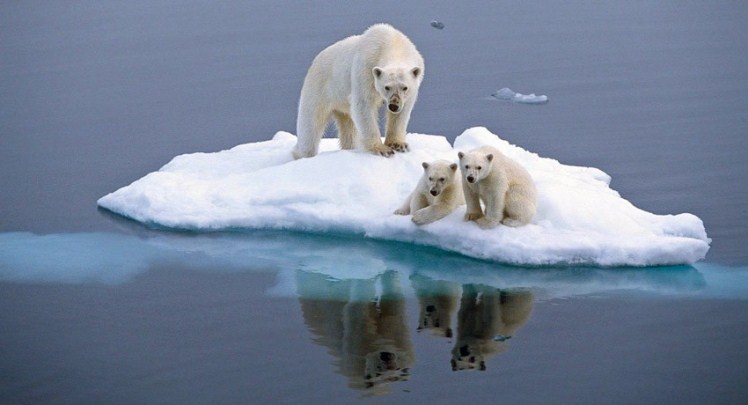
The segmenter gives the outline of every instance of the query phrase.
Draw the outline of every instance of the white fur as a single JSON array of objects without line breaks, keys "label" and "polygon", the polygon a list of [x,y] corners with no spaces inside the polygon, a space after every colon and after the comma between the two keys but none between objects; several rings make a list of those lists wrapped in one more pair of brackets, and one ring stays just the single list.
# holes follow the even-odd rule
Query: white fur
[{"label": "white fur", "polygon": [[[466,208],[465,220],[474,221],[483,229],[488,229],[498,226],[500,222],[505,225],[514,227],[529,224],[536,212],[537,202],[536,189],[532,178],[525,168],[516,162],[505,156],[495,148],[488,146],[484,146],[465,153],[459,152],[463,189],[467,207]],[[481,201],[485,206],[485,213],[481,206]]]},{"label": "white fur", "polygon": [[465,203],[459,174],[457,174],[457,165],[445,160],[438,160],[430,163],[423,162],[424,173],[413,191],[399,208],[394,213],[400,215],[413,214],[412,221],[418,225],[424,225],[438,220],[450,214],[456,207]]},{"label": "white fur", "polygon": [[[317,154],[320,140],[329,121],[335,118],[341,149],[351,149],[356,147],[385,156],[391,156],[395,151],[404,152],[409,148],[405,140],[406,130],[424,73],[424,61],[414,44],[403,34],[388,24],[378,24],[370,27],[362,34],[346,38],[328,47],[317,55],[306,75],[300,97],[297,124],[298,140],[293,152],[295,158],[311,157]],[[382,143],[379,125],[379,110],[383,103],[387,104],[386,113],[385,144]]]}]

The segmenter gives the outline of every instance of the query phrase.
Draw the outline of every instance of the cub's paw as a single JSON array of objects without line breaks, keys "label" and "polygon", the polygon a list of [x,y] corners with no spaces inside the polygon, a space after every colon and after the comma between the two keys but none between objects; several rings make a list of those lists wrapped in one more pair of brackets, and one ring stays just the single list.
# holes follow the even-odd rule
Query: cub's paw
[{"label": "cub's paw", "polygon": [[407,143],[405,142],[398,142],[394,141],[392,142],[388,142],[387,141],[386,146],[390,147],[393,151],[398,152],[407,152],[409,151],[409,147]]},{"label": "cub's paw", "polygon": [[521,221],[515,219],[509,218],[504,218],[501,222],[503,225],[511,227],[519,227],[525,225],[525,223]]},{"label": "cub's paw", "polygon": [[483,217],[484,216],[483,213],[478,213],[480,212],[475,213],[471,213],[469,212],[464,215],[464,220],[467,221],[475,221]]},{"label": "cub's paw", "polygon": [[497,227],[499,224],[499,222],[490,220],[490,219],[486,217],[483,217],[476,220],[477,225],[482,229],[491,229]]},{"label": "cub's paw", "polygon": [[412,222],[413,222],[417,225],[424,225],[433,222],[433,220],[424,212],[420,210],[414,213],[412,217]]},{"label": "cub's paw", "polygon": [[399,208],[393,212],[393,214],[398,215],[409,215],[410,211],[409,209],[405,209]]}]

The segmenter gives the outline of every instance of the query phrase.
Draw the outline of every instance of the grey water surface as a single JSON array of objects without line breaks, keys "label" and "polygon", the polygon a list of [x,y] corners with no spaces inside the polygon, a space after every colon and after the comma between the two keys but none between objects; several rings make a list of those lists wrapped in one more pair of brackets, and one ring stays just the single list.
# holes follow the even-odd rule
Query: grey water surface
[{"label": "grey water surface", "polygon": [[[748,207],[748,161],[748,5],[738,2],[533,2],[424,2],[326,3],[138,0],[126,2],[0,2],[0,403],[348,403],[361,400],[414,403],[494,402],[539,403],[742,403],[748,398]],[[452,140],[468,127],[484,126],[521,147],[568,164],[598,167],[612,176],[612,187],[638,207],[659,214],[692,213],[702,218],[713,243],[705,261],[691,266],[651,268],[519,268],[473,260],[427,248],[348,237],[277,232],[177,233],[148,228],[96,209],[96,199],[155,170],[180,153],[215,151],[270,138],[278,130],[294,132],[298,96],[307,66],[319,50],[376,22],[389,22],[410,36],[426,59],[426,74],[408,131],[443,135]],[[496,101],[490,94],[503,87],[549,96],[547,105],[526,105]]]}]

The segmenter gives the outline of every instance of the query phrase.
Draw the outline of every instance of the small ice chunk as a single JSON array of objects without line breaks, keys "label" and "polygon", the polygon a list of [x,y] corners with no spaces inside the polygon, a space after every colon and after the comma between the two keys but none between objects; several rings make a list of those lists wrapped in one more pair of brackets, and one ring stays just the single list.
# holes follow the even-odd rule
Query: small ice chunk
[{"label": "small ice chunk", "polygon": [[541,95],[539,96],[533,93],[527,95],[515,92],[508,88],[503,88],[491,95],[495,98],[502,100],[528,104],[543,104],[548,102],[548,97],[545,95]]},{"label": "small ice chunk", "polygon": [[500,335],[495,335],[493,338],[494,341],[503,342],[509,339],[511,339],[511,336],[504,335],[498,334]]},{"label": "small ice chunk", "polygon": [[432,20],[430,24],[433,27],[440,30],[444,28],[445,26],[443,23],[437,20]]}]

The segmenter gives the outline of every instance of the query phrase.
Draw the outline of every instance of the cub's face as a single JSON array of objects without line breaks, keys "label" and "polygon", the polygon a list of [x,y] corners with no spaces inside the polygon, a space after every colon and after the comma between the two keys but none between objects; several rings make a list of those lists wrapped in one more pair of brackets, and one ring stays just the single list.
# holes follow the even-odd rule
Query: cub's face
[{"label": "cub's face", "polygon": [[375,67],[371,70],[374,77],[376,91],[385,101],[388,111],[396,114],[402,111],[407,101],[411,98],[416,97],[418,88],[421,80],[422,69],[418,67],[414,67],[409,69],[398,67]]},{"label": "cub's face", "polygon": [[451,366],[453,371],[468,370],[475,370],[486,371],[486,366],[485,359],[478,348],[467,344],[464,344],[453,349],[452,354]]},{"label": "cub's face", "polygon": [[460,160],[460,167],[464,180],[469,183],[473,184],[483,179],[490,173],[493,156],[492,154],[485,154],[478,152],[469,152],[467,153],[459,152],[458,156]]},{"label": "cub's face", "polygon": [[425,181],[428,187],[428,192],[435,197],[441,194],[446,187],[452,184],[457,170],[457,164],[448,162],[443,160],[439,160],[431,163],[423,162],[424,174]]}]

